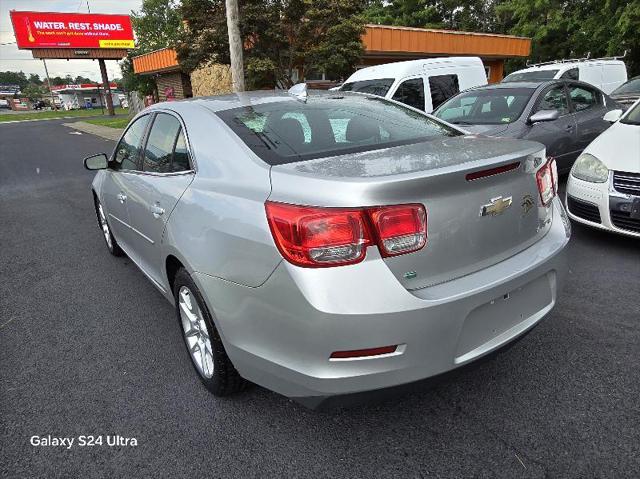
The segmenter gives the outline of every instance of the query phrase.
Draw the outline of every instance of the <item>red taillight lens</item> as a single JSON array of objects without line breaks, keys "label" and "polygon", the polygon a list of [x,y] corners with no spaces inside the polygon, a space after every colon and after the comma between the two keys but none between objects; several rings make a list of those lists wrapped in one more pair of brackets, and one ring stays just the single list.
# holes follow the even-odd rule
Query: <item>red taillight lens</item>
[{"label": "red taillight lens", "polygon": [[378,236],[380,249],[383,256],[390,256],[407,253],[421,249],[426,244],[427,236],[427,223],[426,212],[423,206],[418,204],[382,207],[370,209],[369,214]]},{"label": "red taillight lens", "polygon": [[276,245],[285,259],[295,265],[306,267],[325,267],[354,264],[363,260],[366,254],[366,248],[377,240],[381,255],[387,257],[417,251],[426,245],[427,235],[427,218],[424,206],[416,204],[354,209],[301,206],[267,201],[265,205],[268,222]]},{"label": "red taillight lens", "polygon": [[365,256],[366,248],[371,242],[363,210],[357,209],[319,208],[291,205],[280,203],[266,202],[267,217],[275,242],[284,258],[295,265],[316,267],[352,264],[362,261]]},{"label": "red taillight lens", "polygon": [[[553,198],[554,198],[556,193],[557,171],[555,164],[555,160],[549,159],[536,173],[536,179],[541,201],[544,206],[548,206]],[[555,169],[555,175],[553,174]]]}]

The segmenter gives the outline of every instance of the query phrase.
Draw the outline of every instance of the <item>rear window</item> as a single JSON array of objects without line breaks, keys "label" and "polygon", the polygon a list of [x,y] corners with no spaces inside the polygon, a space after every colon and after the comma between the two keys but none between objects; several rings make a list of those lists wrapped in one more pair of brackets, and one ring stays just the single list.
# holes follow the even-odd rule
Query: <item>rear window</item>
[{"label": "rear window", "polygon": [[340,91],[348,91],[362,93],[366,93],[384,97],[387,93],[395,80],[392,78],[385,78],[381,79],[368,80],[345,83],[340,87]]},{"label": "rear window", "polygon": [[532,81],[544,81],[554,79],[556,74],[560,71],[557,69],[553,69],[549,70],[539,70],[524,72],[515,72],[509,75],[502,80],[502,82],[509,82]]},{"label": "rear window", "polygon": [[451,123],[463,125],[486,124],[500,124],[511,123],[519,118],[533,93],[534,89],[518,88],[492,88],[487,90],[473,90],[462,93],[446,102],[435,112],[435,116]]},{"label": "rear window", "polygon": [[348,154],[428,141],[443,137],[460,135],[461,133],[413,110],[377,97],[352,95],[334,96],[310,94],[306,102],[292,100],[260,104],[221,111],[218,115],[260,158],[270,165],[289,163],[330,156]]}]

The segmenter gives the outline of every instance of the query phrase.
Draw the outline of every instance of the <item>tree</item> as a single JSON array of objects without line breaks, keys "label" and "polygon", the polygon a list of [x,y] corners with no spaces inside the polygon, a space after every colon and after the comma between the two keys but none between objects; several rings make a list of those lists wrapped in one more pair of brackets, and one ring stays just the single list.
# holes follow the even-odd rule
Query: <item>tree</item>
[{"label": "tree", "polygon": [[558,0],[500,0],[496,6],[497,23],[501,24],[503,29],[513,34],[532,37],[532,61],[540,61],[589,56],[594,57],[619,55],[628,49],[628,56],[625,60],[631,74],[640,72],[640,0],[582,0],[578,1]]},{"label": "tree", "polygon": [[133,27],[136,35],[136,48],[130,51],[127,57],[119,63],[123,77],[121,82],[127,91],[138,91],[145,95],[154,93],[156,87],[154,79],[148,76],[136,75],[133,71],[132,57],[170,46],[176,39],[182,22],[178,9],[176,0],[144,0],[140,11],[132,11],[131,15]]},{"label": "tree", "polygon": [[[268,2],[261,0],[246,0],[240,3],[240,32],[243,42],[243,54],[248,87],[252,89],[279,86],[288,87],[293,84],[296,70],[325,72],[329,79],[342,78],[351,74],[363,51],[361,36],[364,30],[364,21],[360,16],[365,6],[366,0],[275,0]],[[176,44],[179,62],[186,70],[190,71],[210,61],[226,64],[230,63],[225,10],[225,2],[221,0],[184,0],[180,11],[188,26],[184,27]]]},{"label": "tree", "polygon": [[0,84],[5,85],[18,85],[22,89],[26,87],[28,83],[27,78],[23,71],[18,72],[8,71],[0,72]]},{"label": "tree", "polygon": [[31,101],[37,100],[43,97],[46,93],[45,89],[42,86],[31,83],[26,86],[26,87],[22,89],[22,95],[27,98]]},{"label": "tree", "polygon": [[28,80],[29,83],[31,84],[38,85],[42,85],[43,83],[38,74],[30,74]]},{"label": "tree", "polygon": [[86,77],[79,75],[74,78],[73,83],[77,84],[90,83],[95,83],[94,81],[87,77]]},{"label": "tree", "polygon": [[496,29],[495,21],[494,6],[497,0],[394,0],[390,2],[383,0],[371,0],[365,12],[365,18],[369,23],[425,28],[435,28],[455,30],[492,32]]}]

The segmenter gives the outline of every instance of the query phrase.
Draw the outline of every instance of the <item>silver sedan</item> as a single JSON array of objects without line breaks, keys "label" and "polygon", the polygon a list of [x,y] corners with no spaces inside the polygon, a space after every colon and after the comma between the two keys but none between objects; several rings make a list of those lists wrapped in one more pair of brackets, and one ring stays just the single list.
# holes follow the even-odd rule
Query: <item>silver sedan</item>
[{"label": "silver sedan", "polygon": [[537,324],[554,306],[566,272],[564,249],[570,238],[569,224],[557,194],[557,170],[538,142],[470,136],[412,108],[379,97],[339,92],[308,93],[302,88],[293,93],[260,92],[157,104],[133,118],[112,155],[101,154],[85,159],[85,167],[98,171],[92,185],[97,218],[110,253],[128,256],[175,307],[186,346],[200,379],[216,396],[236,392],[248,380],[315,407],[330,396],[379,389],[419,380],[464,365],[515,339]]}]

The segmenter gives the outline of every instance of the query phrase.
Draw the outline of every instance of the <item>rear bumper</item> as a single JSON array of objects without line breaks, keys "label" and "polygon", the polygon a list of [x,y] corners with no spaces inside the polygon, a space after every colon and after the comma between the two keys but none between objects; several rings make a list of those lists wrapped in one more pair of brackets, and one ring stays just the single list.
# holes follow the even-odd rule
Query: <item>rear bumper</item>
[{"label": "rear bumper", "polygon": [[[632,221],[627,216],[635,196],[619,193],[612,188],[612,179],[603,183],[594,183],[583,181],[570,175],[567,181],[566,196],[567,212],[571,220],[596,228],[628,236],[640,238],[640,231],[635,231],[629,228],[640,228],[640,220]],[[572,209],[571,199],[575,205]]]},{"label": "rear bumper", "polygon": [[[517,338],[535,325],[552,309],[565,278],[567,268],[564,250],[569,240],[570,230],[560,201],[555,199],[552,225],[546,236],[531,247],[508,259],[483,270],[443,284],[410,292],[404,289],[382,261],[372,253],[363,263],[340,268],[304,269],[282,262],[262,287],[249,288],[196,272],[194,278],[212,309],[229,356],[242,376],[258,384],[307,404],[315,405],[327,397],[391,387],[434,376],[470,362]],[[402,345],[396,354],[364,359],[329,360],[332,351],[363,349],[389,345]]]}]

